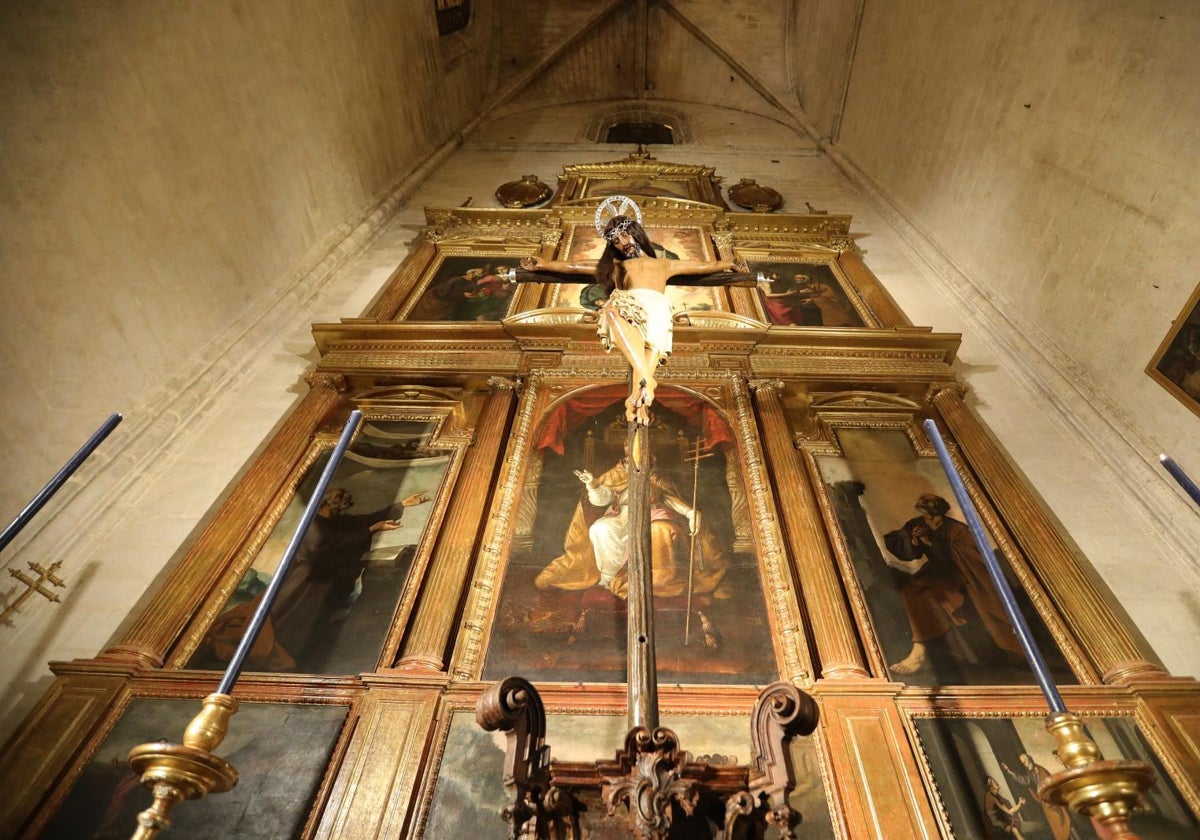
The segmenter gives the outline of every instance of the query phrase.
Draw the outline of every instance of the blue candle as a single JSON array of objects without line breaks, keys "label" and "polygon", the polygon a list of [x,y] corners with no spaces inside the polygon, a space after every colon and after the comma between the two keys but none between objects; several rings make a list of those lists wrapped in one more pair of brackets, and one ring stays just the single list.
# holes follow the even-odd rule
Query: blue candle
[{"label": "blue candle", "polygon": [[114,412],[88,440],[51,479],[26,507],[18,515],[0,535],[0,550],[7,546],[31,519],[107,437],[123,419],[120,413]]},{"label": "blue candle", "polygon": [[245,631],[216,691],[217,694],[229,694],[239,675],[245,659],[264,624],[271,607],[304,535],[316,513],[332,477],[359,425],[363,414],[355,409],[350,415],[337,445],[331,454],[294,534],[273,577]]},{"label": "blue candle", "polygon": [[1200,489],[1174,460],[1165,454],[1160,454],[1160,460],[1165,469],[1173,476],[1176,481],[1187,493],[1191,498],[1193,502],[1200,506]]},{"label": "blue candle", "polygon": [[1025,656],[1048,703],[1052,713],[1066,712],[1066,708],[1028,626],[1018,606],[1013,592],[989,544],[982,525],[964,484],[953,463],[943,440],[933,420],[925,420],[923,424],[937,451],[939,460],[951,485],[960,509],[963,513],[993,583],[997,590],[1009,620],[1013,627]]}]

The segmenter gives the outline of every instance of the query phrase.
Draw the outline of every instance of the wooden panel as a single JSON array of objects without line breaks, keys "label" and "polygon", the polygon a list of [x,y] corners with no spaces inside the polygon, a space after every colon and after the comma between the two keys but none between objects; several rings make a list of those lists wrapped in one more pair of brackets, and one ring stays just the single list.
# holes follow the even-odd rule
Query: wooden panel
[{"label": "wooden panel", "polygon": [[891,696],[859,696],[822,697],[823,726],[828,738],[832,761],[842,794],[843,816],[851,837],[896,840],[904,838],[935,838],[939,835],[911,748],[902,736],[903,728]]},{"label": "wooden panel", "polygon": [[89,734],[112,704],[125,682],[124,677],[59,678],[7,747],[0,768],[0,789],[9,793],[0,798],[0,836],[15,836],[20,826],[26,822],[43,796],[88,738]]},{"label": "wooden panel", "polygon": [[319,840],[351,840],[371,838],[393,838],[406,836],[414,794],[432,726],[438,690],[372,688],[364,699],[355,730],[315,836]]}]

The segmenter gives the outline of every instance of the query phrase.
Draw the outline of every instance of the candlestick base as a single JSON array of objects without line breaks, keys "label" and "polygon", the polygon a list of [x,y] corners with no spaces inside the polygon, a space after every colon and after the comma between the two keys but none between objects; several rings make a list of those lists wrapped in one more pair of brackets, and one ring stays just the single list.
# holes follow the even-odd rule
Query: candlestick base
[{"label": "candlestick base", "polygon": [[159,741],[139,745],[130,750],[129,761],[132,769],[141,776],[141,781],[154,794],[154,804],[138,815],[138,828],[132,836],[133,840],[150,840],[170,824],[169,813],[175,805],[187,799],[198,799],[208,794],[228,791],[238,782],[237,770],[225,760],[212,754],[212,750],[222,742],[228,730],[229,719],[237,711],[237,701],[228,694],[212,694],[204,699],[202,711],[185,728],[182,745]]},{"label": "candlestick base", "polygon": [[1154,783],[1154,771],[1147,762],[1127,760],[1104,760],[1096,744],[1085,732],[1078,716],[1065,711],[1047,718],[1046,727],[1058,744],[1058,755],[1067,768],[1052,775],[1038,787],[1038,796],[1051,804],[1067,806],[1104,826],[1110,838],[1137,838],[1128,825],[1130,814],[1141,801],[1143,793]]}]

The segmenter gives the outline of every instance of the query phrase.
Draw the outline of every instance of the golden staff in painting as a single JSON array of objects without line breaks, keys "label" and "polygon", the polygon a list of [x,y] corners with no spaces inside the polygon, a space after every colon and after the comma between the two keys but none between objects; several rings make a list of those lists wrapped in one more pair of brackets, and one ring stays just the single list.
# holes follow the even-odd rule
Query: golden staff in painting
[{"label": "golden staff in painting", "polygon": [[[693,463],[693,487],[692,506],[693,514],[690,531],[688,584],[687,589],[684,644],[688,645],[690,641],[690,624],[691,618],[695,568],[697,560],[697,543],[696,536],[700,527],[700,512],[697,507],[698,497],[698,478],[700,461],[713,455],[711,451],[705,452],[702,446],[702,438],[698,435],[685,460]],[[701,542],[699,548],[701,549],[699,559],[701,570],[704,568]]]},{"label": "golden staff in painting", "polygon": [[513,272],[517,282],[589,282],[579,277],[592,277],[609,295],[600,310],[598,334],[606,352],[616,347],[632,368],[631,392],[625,403],[627,422],[649,425],[649,406],[653,403],[657,382],[656,371],[671,353],[673,340],[672,311],[665,293],[667,285],[756,285],[743,260],[684,260],[659,258],[642,224],[641,208],[627,196],[617,195],[606,198],[596,207],[594,225],[607,244],[599,261],[547,260],[535,255],[521,260],[521,272]]}]

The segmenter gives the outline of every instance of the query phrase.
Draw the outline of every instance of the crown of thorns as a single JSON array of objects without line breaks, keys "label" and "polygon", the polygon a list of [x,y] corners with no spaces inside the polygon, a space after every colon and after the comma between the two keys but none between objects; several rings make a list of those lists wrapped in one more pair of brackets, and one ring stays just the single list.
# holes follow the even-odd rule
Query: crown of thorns
[{"label": "crown of thorns", "polygon": [[[626,232],[630,230],[635,221],[640,224],[642,220],[642,213],[640,208],[634,200],[624,195],[616,195],[604,199],[598,206],[595,212],[594,222],[597,232],[610,242],[619,232]],[[605,228],[613,219],[617,220],[609,230]],[[634,217],[626,215],[628,209],[633,211]]]}]

